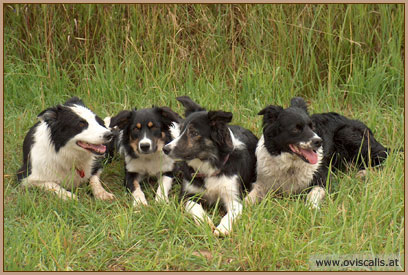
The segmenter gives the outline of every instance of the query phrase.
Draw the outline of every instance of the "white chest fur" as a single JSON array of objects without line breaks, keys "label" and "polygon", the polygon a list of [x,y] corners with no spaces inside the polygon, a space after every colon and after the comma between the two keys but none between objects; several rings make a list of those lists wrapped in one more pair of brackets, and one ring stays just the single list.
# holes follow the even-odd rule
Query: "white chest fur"
[{"label": "white chest fur", "polygon": [[318,170],[322,159],[322,150],[321,148],[317,151],[318,155],[318,162],[315,164],[311,164],[307,163],[294,154],[286,153],[282,153],[276,156],[272,156],[265,147],[264,142],[264,137],[263,134],[259,141],[256,149],[257,163],[257,182],[256,184],[264,194],[271,190],[286,194],[295,194],[300,192],[309,186],[313,178],[314,173]]},{"label": "white chest fur", "polygon": [[[55,149],[50,138],[50,131],[44,122],[38,125],[34,135],[34,143],[30,153],[30,155],[32,170],[28,180],[37,181],[50,181],[55,182],[67,187],[70,186],[76,186],[83,182],[87,181],[91,175],[92,165],[94,162],[96,157],[91,154],[78,149],[76,144],[70,141],[56,153]],[[84,173],[84,177],[80,177],[80,176],[76,169],[82,170]]]},{"label": "white chest fur", "polygon": [[[184,183],[184,188],[188,193],[193,194],[199,194],[210,203],[216,202],[216,200],[221,198],[224,202],[234,200],[239,198],[240,192],[238,179],[238,175],[229,176],[221,175],[216,176],[208,176],[204,178],[204,183],[203,187],[198,187],[186,181]],[[189,165],[195,169],[198,173],[202,173],[206,175],[210,175],[214,174],[216,170],[207,162],[203,162],[197,159],[188,162]]]},{"label": "white chest fur", "polygon": [[175,162],[161,151],[158,151],[152,154],[142,155],[135,159],[127,155],[125,157],[126,165],[126,169],[130,172],[138,173],[142,175],[158,176],[161,172],[165,172],[172,171],[174,163]]}]

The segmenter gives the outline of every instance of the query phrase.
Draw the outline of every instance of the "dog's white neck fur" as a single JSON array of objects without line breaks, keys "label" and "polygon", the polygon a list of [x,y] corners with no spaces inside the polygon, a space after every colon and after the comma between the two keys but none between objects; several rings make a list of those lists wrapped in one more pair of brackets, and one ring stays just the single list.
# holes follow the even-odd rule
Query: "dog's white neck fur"
[{"label": "dog's white neck fur", "polygon": [[234,135],[231,130],[231,129],[228,128],[228,130],[229,130],[233,145],[235,151],[236,150],[242,150],[246,148],[246,145],[234,136]]},{"label": "dog's white neck fur", "polygon": [[144,176],[159,176],[159,173],[172,171],[174,164],[174,160],[166,155],[161,151],[157,151],[151,154],[139,154],[138,158],[134,158],[126,154],[125,150],[121,150],[121,152],[125,152],[126,169],[130,172],[138,173]]},{"label": "dog's white neck fur", "polygon": [[[32,169],[31,173],[27,179],[31,181],[43,181],[44,179],[61,184],[66,183],[75,186],[79,185],[79,183],[87,181],[91,175],[92,165],[96,157],[94,154],[81,149],[75,144],[75,140],[71,140],[57,152],[55,150],[54,144],[52,143],[50,130],[46,123],[42,121],[36,128],[33,136],[34,142],[30,154],[31,165]],[[76,171],[76,169],[80,170],[84,172],[84,176],[82,179]]]},{"label": "dog's white neck fur", "polygon": [[286,194],[297,194],[309,186],[312,181],[314,173],[317,171],[321,163],[323,156],[322,148],[321,146],[317,152],[318,156],[318,162],[315,164],[308,164],[296,155],[284,152],[275,156],[270,154],[267,150],[264,143],[264,138],[263,134],[259,141],[256,149],[257,163],[257,181],[255,184],[257,188],[259,188],[263,195],[270,191],[277,191]]},{"label": "dog's white neck fur", "polygon": [[[124,131],[120,131],[118,140],[120,146],[119,151],[124,157],[125,155],[126,169],[130,172],[138,173],[144,176],[159,176],[160,173],[172,171],[175,161],[171,158],[163,153],[161,150],[151,154],[138,154],[138,158],[134,158],[128,155],[123,147],[119,141],[122,140],[123,132]],[[170,133],[173,139],[177,137],[180,133],[179,125],[176,123],[174,121],[170,127]]]},{"label": "dog's white neck fur", "polygon": [[174,139],[175,139],[180,136],[180,127],[178,123],[174,122],[170,125],[169,130],[173,140]]}]

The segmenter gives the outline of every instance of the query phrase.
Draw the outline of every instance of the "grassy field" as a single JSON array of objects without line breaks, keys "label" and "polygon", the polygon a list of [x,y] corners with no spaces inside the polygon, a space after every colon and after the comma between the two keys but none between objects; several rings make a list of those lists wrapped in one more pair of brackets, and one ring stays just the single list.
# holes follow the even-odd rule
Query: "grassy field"
[{"label": "grassy field", "polygon": [[[376,255],[404,253],[404,155],[393,150],[403,149],[404,133],[404,5],[22,5],[4,5],[4,80],[4,270],[241,270],[310,270],[309,257],[318,254],[365,254]],[[176,96],[187,95],[209,109],[234,112],[233,122],[251,130],[259,137],[261,133],[261,118],[255,114],[269,103],[287,106],[291,97],[299,95],[307,99],[311,113],[333,111],[364,121],[373,131],[380,142],[392,150],[382,169],[370,169],[366,180],[358,180],[354,169],[336,175],[333,182],[336,191],[327,197],[320,211],[310,211],[304,204],[303,198],[267,198],[259,205],[245,208],[230,237],[215,238],[208,227],[198,227],[177,202],[178,187],[174,187],[169,204],[153,203],[154,187],[145,191],[150,205],[139,209],[131,208],[131,199],[123,187],[123,160],[118,158],[105,167],[101,180],[118,198],[112,202],[94,201],[87,184],[76,190],[80,201],[61,201],[53,195],[36,189],[24,190],[19,187],[14,175],[22,162],[22,144],[25,135],[43,109],[62,102],[73,95],[79,96],[99,116],[104,117],[132,107],[168,106],[183,114],[182,106],[175,100]],[[222,218],[218,210],[210,210],[216,223]]]}]

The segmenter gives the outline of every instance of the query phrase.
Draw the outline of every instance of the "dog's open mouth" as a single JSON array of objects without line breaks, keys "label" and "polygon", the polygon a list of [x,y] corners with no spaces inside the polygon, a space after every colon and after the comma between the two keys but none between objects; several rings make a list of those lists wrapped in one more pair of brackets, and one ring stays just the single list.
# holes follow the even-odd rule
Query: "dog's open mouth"
[{"label": "dog's open mouth", "polygon": [[92,144],[85,142],[81,141],[77,141],[77,145],[84,149],[85,149],[95,154],[100,155],[104,154],[106,150],[106,146],[102,144]]},{"label": "dog's open mouth", "polygon": [[316,164],[318,161],[318,155],[316,151],[312,149],[305,149],[295,145],[291,144],[289,144],[289,146],[292,151],[293,152],[305,161],[311,164]]}]

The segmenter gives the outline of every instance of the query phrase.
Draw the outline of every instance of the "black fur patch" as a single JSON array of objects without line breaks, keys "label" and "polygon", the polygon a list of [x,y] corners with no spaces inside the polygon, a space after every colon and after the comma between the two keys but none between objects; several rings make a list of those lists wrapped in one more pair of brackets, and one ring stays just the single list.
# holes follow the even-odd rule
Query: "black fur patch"
[{"label": "black fur patch", "polygon": [[74,112],[70,108],[66,106],[58,105],[58,106],[50,108],[40,113],[39,116],[41,118],[45,121],[50,130],[51,134],[51,139],[55,147],[56,152],[75,136],[80,133],[88,127],[88,123]]},{"label": "black fur patch", "polygon": [[[185,107],[187,116],[180,129],[181,136],[170,154],[172,157],[186,161],[197,159],[208,162],[219,170],[218,176],[230,176],[237,175],[241,180],[241,192],[245,189],[249,190],[251,185],[255,180],[255,172],[256,162],[255,151],[258,138],[249,131],[239,126],[232,125],[228,125],[232,118],[232,113],[221,111],[207,111],[188,97],[185,96],[177,98]],[[238,150],[234,150],[230,130],[235,138],[244,143],[246,148]],[[184,169],[184,178],[188,181],[192,180],[191,174],[195,174],[193,169]],[[198,177],[191,183],[199,187],[203,187],[204,182],[202,178]],[[190,196],[184,192],[186,196]]]},{"label": "black fur patch", "polygon": [[[131,145],[132,141],[136,143],[145,137],[156,143],[152,145],[155,152],[157,148],[157,142],[161,139],[165,144],[171,141],[171,136],[169,128],[173,122],[180,122],[181,119],[179,115],[173,111],[168,107],[154,107],[138,110],[135,109],[131,110],[125,110],[120,112],[115,116],[111,118],[110,127],[113,128],[117,126],[119,129],[123,131],[122,138],[119,142],[124,148],[128,155],[134,158],[138,158],[138,152],[135,152]],[[138,124],[141,128],[137,127]]]},{"label": "black fur patch", "polygon": [[37,126],[41,123],[37,122],[29,131],[25,137],[23,144],[23,164],[21,168],[17,171],[17,177],[18,181],[20,181],[25,178],[32,173],[31,172],[31,165],[30,152],[34,142],[34,138],[33,136]]},{"label": "black fur patch", "polygon": [[333,112],[329,113],[315,114],[309,117],[305,101],[298,97],[291,100],[291,106],[285,109],[279,106],[268,106],[258,114],[263,115],[263,131],[265,142],[265,147],[271,155],[278,155],[284,152],[293,153],[288,144],[296,144],[309,141],[316,134],[323,139],[323,160],[318,171],[314,176],[313,184],[325,184],[330,163],[330,161],[333,168],[342,169],[346,163],[354,163],[361,169],[366,165],[377,166],[387,158],[387,150],[374,137],[370,129],[361,121],[349,119],[339,114]]}]

